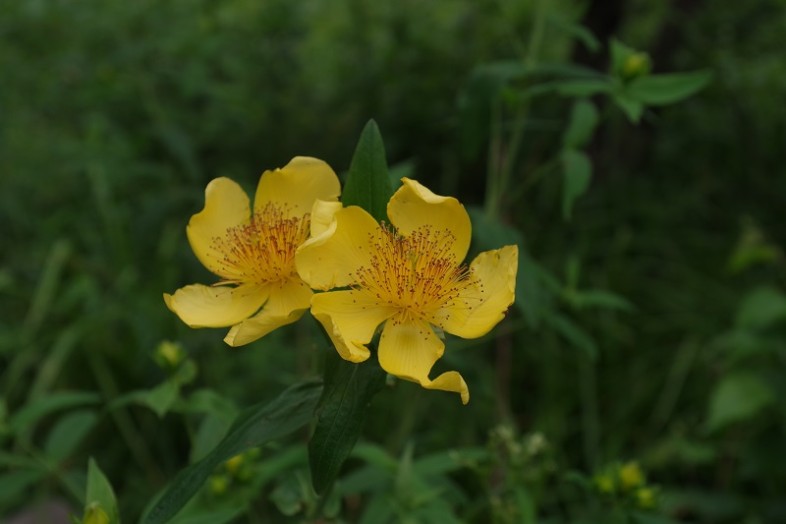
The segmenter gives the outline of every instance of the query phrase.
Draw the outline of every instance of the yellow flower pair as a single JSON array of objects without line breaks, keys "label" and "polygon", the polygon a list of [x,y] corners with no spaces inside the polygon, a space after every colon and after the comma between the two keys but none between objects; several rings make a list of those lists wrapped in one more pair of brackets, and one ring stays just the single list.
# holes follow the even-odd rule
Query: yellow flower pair
[{"label": "yellow flower pair", "polygon": [[343,207],[338,200],[341,185],[332,169],[320,159],[297,157],[284,167],[263,173],[258,184],[252,213],[247,194],[233,181],[222,177],[208,183],[204,209],[192,217],[187,228],[187,237],[199,261],[222,279],[215,286],[189,285],[163,297],[168,307],[191,327],[232,327],[224,340],[233,347],[249,343],[277,328],[296,321],[309,309],[326,330],[342,358],[360,363],[370,356],[367,346],[383,323],[378,349],[379,364],[387,373],[419,383],[422,387],[460,393],[463,404],[469,401],[468,387],[459,372],[448,371],[431,380],[430,369],[444,352],[444,344],[433,327],[464,338],[477,338],[489,332],[504,316],[505,311],[513,303],[518,251],[515,245],[479,254],[469,266],[462,264],[470,245],[471,225],[466,209],[453,197],[438,196],[414,180],[405,178],[387,205],[388,223],[379,223],[360,206]]}]

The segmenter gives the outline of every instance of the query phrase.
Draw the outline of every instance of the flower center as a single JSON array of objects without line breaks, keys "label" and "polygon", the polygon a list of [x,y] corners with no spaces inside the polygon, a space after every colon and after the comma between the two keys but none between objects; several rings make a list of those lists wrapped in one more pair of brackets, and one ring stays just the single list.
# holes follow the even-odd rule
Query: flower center
[{"label": "flower center", "polygon": [[399,235],[392,227],[384,223],[372,235],[371,244],[373,253],[368,267],[361,267],[356,274],[358,284],[354,287],[372,294],[380,303],[398,308],[404,315],[427,320],[438,310],[462,305],[461,291],[474,282],[466,265],[461,264],[450,250],[456,238],[449,230],[437,231],[428,226],[422,226],[406,236]]},{"label": "flower center", "polygon": [[249,223],[229,228],[223,236],[214,238],[212,247],[223,255],[222,265],[223,273],[234,278],[224,278],[221,284],[255,283],[260,284],[286,280],[296,273],[294,262],[295,251],[308,237],[310,225],[310,213],[303,216],[289,217],[284,205],[269,202],[265,207],[254,213]]}]

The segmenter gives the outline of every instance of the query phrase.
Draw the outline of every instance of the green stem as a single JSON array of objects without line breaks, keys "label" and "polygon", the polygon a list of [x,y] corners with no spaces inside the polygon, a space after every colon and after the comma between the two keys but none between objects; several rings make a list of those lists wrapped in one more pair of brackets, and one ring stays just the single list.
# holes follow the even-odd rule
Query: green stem
[{"label": "green stem", "polygon": [[696,340],[689,340],[682,345],[675,358],[668,374],[650,421],[654,429],[659,431],[665,426],[672,414],[681,394],[688,375],[699,353],[701,346]]},{"label": "green stem", "polygon": [[579,384],[581,399],[584,451],[586,464],[592,471],[598,467],[598,460],[600,436],[600,428],[597,395],[597,376],[595,362],[583,355],[579,360]]},{"label": "green stem", "polygon": [[25,452],[37,463],[41,470],[52,476],[57,480],[73,499],[77,501],[81,504],[84,504],[84,493],[81,486],[76,483],[73,478],[69,477],[61,466],[52,461],[36,447],[27,443],[23,443],[20,447]]},{"label": "green stem", "polygon": [[[498,98],[492,110],[492,134],[489,154],[486,203],[486,213],[491,218],[497,218],[504,212],[503,205],[503,200],[508,193],[511,179],[517,156],[521,147],[527,117],[529,110],[529,100],[525,99],[519,103],[513,121],[513,130],[505,148],[502,137],[502,119],[501,102]],[[537,0],[533,25],[524,62],[525,66],[532,67],[537,63],[539,51],[545,34],[545,22],[546,4],[545,0]]]}]

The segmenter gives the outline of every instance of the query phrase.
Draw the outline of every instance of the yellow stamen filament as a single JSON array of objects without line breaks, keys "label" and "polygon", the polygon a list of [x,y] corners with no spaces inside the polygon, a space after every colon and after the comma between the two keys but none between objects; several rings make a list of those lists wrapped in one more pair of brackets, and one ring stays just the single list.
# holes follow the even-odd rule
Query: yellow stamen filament
[{"label": "yellow stamen filament", "polygon": [[222,281],[218,285],[228,284],[251,283],[262,284],[284,281],[296,274],[294,262],[295,251],[308,237],[310,225],[310,215],[290,217],[285,213],[286,208],[279,204],[269,203],[263,208],[254,214],[249,223],[229,228],[224,235],[213,239],[212,249],[222,254],[222,268],[224,274],[233,276]]},{"label": "yellow stamen filament", "polygon": [[398,309],[400,313],[395,317],[402,321],[412,319],[431,320],[436,312],[445,309],[461,308],[472,309],[472,305],[460,292],[477,282],[471,277],[467,266],[460,263],[450,251],[456,237],[448,230],[436,231],[428,226],[422,226],[406,236],[401,236],[391,227],[383,223],[381,228],[371,235],[372,254],[370,264],[359,269],[356,274],[357,284],[353,287],[371,294],[375,302]]}]

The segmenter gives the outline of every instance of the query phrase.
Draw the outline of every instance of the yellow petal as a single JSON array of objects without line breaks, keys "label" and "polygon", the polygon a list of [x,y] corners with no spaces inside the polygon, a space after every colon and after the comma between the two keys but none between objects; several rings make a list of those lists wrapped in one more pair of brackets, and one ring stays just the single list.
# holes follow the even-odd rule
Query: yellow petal
[{"label": "yellow petal", "polygon": [[497,250],[487,251],[479,254],[470,265],[471,276],[476,280],[476,284],[462,292],[456,306],[443,309],[432,321],[448,332],[464,338],[476,338],[484,335],[503,319],[506,311],[515,299],[515,286],[518,263],[518,246],[510,245]]},{"label": "yellow petal", "polygon": [[413,231],[426,225],[435,233],[441,234],[448,232],[454,237],[450,252],[455,256],[457,266],[464,260],[471,240],[471,223],[465,208],[455,198],[436,195],[418,182],[407,178],[402,178],[403,185],[394,194],[388,204],[387,211],[390,221],[402,235],[406,236]]},{"label": "yellow petal", "polygon": [[199,284],[192,284],[179,289],[172,295],[164,293],[164,300],[168,308],[180,317],[180,319],[192,328],[207,327],[223,327],[230,326],[239,322],[256,312],[262,305],[268,297],[269,286],[263,286],[248,284],[236,287],[220,286],[207,286]]},{"label": "yellow petal", "polygon": [[443,373],[437,377],[429,384],[423,384],[423,387],[430,389],[457,392],[460,394],[462,404],[466,405],[469,401],[470,397],[467,385],[460,373],[453,371],[449,371]]},{"label": "yellow petal", "polygon": [[336,213],[342,208],[342,202],[332,201],[317,200],[312,207],[310,225],[310,233],[312,237],[319,236],[325,232],[333,221]]},{"label": "yellow petal", "polygon": [[217,250],[214,239],[224,236],[229,228],[248,223],[250,219],[250,204],[248,196],[238,184],[230,179],[222,177],[212,180],[207,186],[205,192],[205,204],[203,210],[192,216],[186,229],[188,239],[193,251],[202,264],[212,272],[228,279],[233,279],[236,275],[228,274],[222,262],[225,253]]},{"label": "yellow petal", "polygon": [[326,290],[336,287],[347,286],[356,282],[356,272],[359,267],[369,265],[372,252],[370,242],[380,225],[361,207],[351,206],[336,211],[332,222],[321,234],[308,240],[297,249],[295,260],[296,268],[302,279],[314,289]]},{"label": "yellow petal", "polygon": [[466,383],[458,372],[452,371],[444,373],[432,381],[428,376],[434,364],[442,355],[444,351],[444,345],[427,323],[410,319],[393,318],[386,323],[380,340],[378,357],[380,365],[385,371],[396,376],[419,383],[423,388],[450,391],[459,393],[463,404],[469,403],[469,393]]},{"label": "yellow petal", "polygon": [[243,321],[232,327],[224,340],[230,346],[242,346],[260,338],[280,327],[297,321],[309,307],[312,294],[311,289],[300,280],[294,278],[279,284],[270,284],[269,298],[260,312],[254,316]]},{"label": "yellow petal", "polygon": [[324,161],[309,157],[294,157],[285,167],[269,171],[265,171],[260,178],[255,197],[254,206],[255,212],[261,210],[269,203],[284,203],[288,205],[285,211],[285,217],[300,217],[311,212],[315,200],[335,201],[340,193],[340,183],[335,173]]},{"label": "yellow petal", "polygon": [[371,340],[377,327],[396,312],[391,308],[380,306],[365,292],[353,290],[343,290],[317,294],[313,296],[311,303],[311,313],[323,326],[343,359],[353,362],[360,362],[366,360],[369,356],[369,351],[366,346]]}]

